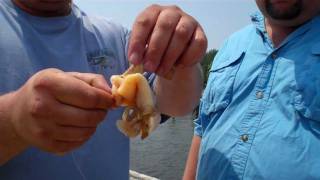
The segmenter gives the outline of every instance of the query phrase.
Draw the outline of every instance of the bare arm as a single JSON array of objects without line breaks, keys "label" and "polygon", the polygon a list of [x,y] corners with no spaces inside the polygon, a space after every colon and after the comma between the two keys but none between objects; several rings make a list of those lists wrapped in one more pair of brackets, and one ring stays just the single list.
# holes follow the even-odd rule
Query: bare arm
[{"label": "bare arm", "polygon": [[189,153],[185,169],[184,173],[183,180],[195,180],[196,178],[196,174],[198,159],[199,150],[201,142],[201,137],[200,137],[196,135],[193,138]]},{"label": "bare arm", "polygon": [[11,106],[13,102],[12,100],[14,95],[14,93],[9,93],[11,94],[7,94],[0,96],[0,130],[1,134],[0,139],[0,165],[4,164],[6,162],[24,150],[27,146],[25,142],[16,134],[14,129],[10,121],[10,110],[12,106]]},{"label": "bare arm", "polygon": [[203,82],[201,74],[202,74],[200,65],[198,64],[191,67],[181,69],[177,69],[172,80],[168,80],[157,75],[156,82],[154,87],[157,98],[157,104],[160,112],[172,116],[181,116],[185,115],[190,112],[195,108],[198,103],[200,98],[203,85],[202,81]]}]

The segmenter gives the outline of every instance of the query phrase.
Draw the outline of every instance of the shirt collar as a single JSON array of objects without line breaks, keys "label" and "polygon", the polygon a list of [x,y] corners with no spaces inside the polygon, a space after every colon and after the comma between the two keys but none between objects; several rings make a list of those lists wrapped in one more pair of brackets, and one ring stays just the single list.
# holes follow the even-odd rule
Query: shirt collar
[{"label": "shirt collar", "polygon": [[264,20],[264,16],[259,12],[256,12],[250,15],[252,23],[254,24],[258,31],[262,32],[260,33],[264,33],[266,32]]},{"label": "shirt collar", "polygon": [[[282,44],[281,46],[298,37],[306,33],[313,28],[316,28],[320,23],[320,15],[318,15],[316,16],[301,26],[289,35],[286,39]],[[265,25],[265,19],[261,12],[256,12],[252,14],[251,15],[251,20],[253,24],[264,40],[268,41],[272,42],[271,41],[267,33]]]}]

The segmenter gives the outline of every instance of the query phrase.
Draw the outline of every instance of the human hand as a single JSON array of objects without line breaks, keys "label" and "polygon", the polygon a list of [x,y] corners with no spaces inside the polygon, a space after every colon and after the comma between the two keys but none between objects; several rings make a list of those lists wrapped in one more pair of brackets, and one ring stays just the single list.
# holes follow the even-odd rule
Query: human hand
[{"label": "human hand", "polygon": [[45,151],[60,154],[70,151],[84,144],[94,133],[98,125],[105,117],[109,108],[113,105],[113,100],[110,89],[104,78],[100,75],[80,73],[66,73],[56,69],[47,69],[37,73],[33,76],[18,90],[14,94],[14,101],[10,117],[10,121],[16,134],[28,146],[35,146]]},{"label": "human hand", "polygon": [[184,12],[176,6],[166,6],[152,5],[146,9],[137,17],[132,29],[128,52],[128,56],[131,63],[136,64],[144,63],[144,66],[147,71],[154,72],[161,76],[165,76],[167,74],[175,67],[180,68],[193,66],[195,64],[199,62],[206,51],[207,45],[207,39],[199,23],[192,17]]}]

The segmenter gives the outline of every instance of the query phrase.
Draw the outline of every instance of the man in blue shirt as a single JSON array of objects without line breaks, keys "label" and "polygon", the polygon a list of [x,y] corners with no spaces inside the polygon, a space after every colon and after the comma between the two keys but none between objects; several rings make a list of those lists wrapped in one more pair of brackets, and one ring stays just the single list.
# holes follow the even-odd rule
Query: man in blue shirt
[{"label": "man in blue shirt", "polygon": [[[115,122],[121,118],[122,109],[110,109],[113,101],[107,81],[111,75],[123,73],[128,67],[128,59],[135,64],[144,63],[146,70],[158,74],[152,84],[156,95],[158,110],[163,113],[174,116],[185,114],[196,105],[201,93],[201,82],[198,61],[205,51],[207,42],[204,34],[199,24],[191,17],[175,6],[159,6],[155,5],[148,8],[139,15],[133,27],[129,43],[129,32],[119,25],[102,18],[88,16],[77,7],[69,0],[1,0],[0,5],[0,131],[0,180],[76,180],[80,179],[95,180],[103,179],[120,180],[128,179],[129,169],[129,140],[117,130]],[[163,78],[174,66],[176,70],[171,80]],[[57,156],[53,154],[66,154],[63,156]]]},{"label": "man in blue shirt", "polygon": [[320,23],[320,1],[316,0],[255,0],[262,13],[258,13],[252,16],[252,24],[228,38],[213,61],[207,86],[201,100],[199,116],[195,123],[195,134],[190,151],[188,162],[186,167],[184,179],[235,179],[320,179],[320,160],[319,156],[320,142]]}]

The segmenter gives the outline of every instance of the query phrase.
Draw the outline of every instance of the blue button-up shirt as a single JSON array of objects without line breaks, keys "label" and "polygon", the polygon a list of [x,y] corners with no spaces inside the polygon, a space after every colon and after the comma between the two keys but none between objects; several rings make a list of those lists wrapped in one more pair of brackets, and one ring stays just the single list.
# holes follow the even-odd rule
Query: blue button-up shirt
[{"label": "blue button-up shirt", "polygon": [[200,150],[197,174],[197,179],[320,179],[320,16],[315,17],[287,37],[279,47],[275,48],[266,32],[263,15],[258,13],[252,16],[253,24],[234,34],[226,41],[215,58],[211,68],[208,83],[201,100],[199,117],[195,122],[195,135],[202,137]]}]

